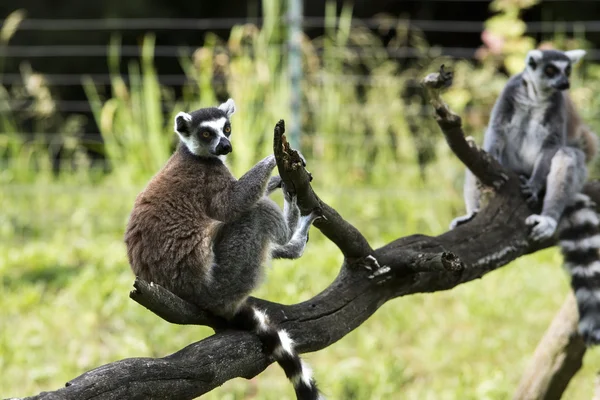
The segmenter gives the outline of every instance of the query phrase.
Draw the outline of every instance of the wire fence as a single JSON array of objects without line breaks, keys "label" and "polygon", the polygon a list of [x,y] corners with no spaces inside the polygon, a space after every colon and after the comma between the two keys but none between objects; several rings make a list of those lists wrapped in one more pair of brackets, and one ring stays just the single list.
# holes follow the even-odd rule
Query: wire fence
[{"label": "wire fence", "polygon": [[[136,30],[156,32],[157,36],[166,31],[207,30],[230,29],[234,26],[244,24],[263,25],[263,18],[222,18],[218,19],[192,18],[107,18],[103,19],[24,19],[17,29],[24,31],[83,33],[93,31],[115,32]],[[48,58],[109,57],[109,46],[105,44],[72,45],[68,44],[38,45],[34,44],[20,45],[0,46],[0,58],[23,60],[41,58]],[[410,58],[442,56],[465,59],[473,59],[478,47],[451,47],[435,46],[426,50],[409,47],[389,48],[376,48],[347,46],[329,49],[328,57],[346,57],[348,50],[359,56],[385,55],[389,58],[399,60]],[[352,25],[372,28],[402,26],[416,28],[424,32],[460,33],[475,34],[482,32],[484,25],[483,21],[465,21],[410,19],[383,17],[379,18],[352,19]],[[349,86],[362,85],[370,87],[388,87],[393,84],[412,85],[392,76],[381,77],[339,73],[335,75],[321,75],[317,77],[319,83]],[[545,22],[539,21],[527,23],[527,34],[574,31],[600,32],[600,20],[583,21],[557,21]],[[84,75],[97,85],[110,85],[113,77],[108,74],[82,74],[72,73],[46,74],[41,70],[46,83],[52,87],[73,87],[82,86]],[[189,57],[202,43],[195,45],[158,45],[153,48],[153,57],[172,58]],[[64,100],[52,102],[53,110],[62,113],[76,113],[91,114],[92,110],[90,103],[84,100]],[[195,82],[193,78],[183,74],[158,74],[157,78],[161,85],[180,86]],[[18,115],[32,112],[30,103],[19,101],[10,101],[0,105],[0,112],[12,112]],[[303,28],[325,28],[331,25],[331,20],[320,17],[302,17]],[[18,85],[24,83],[24,76],[16,73],[0,74],[0,85]],[[23,135],[29,140],[52,142],[58,133],[48,132],[28,132]],[[139,57],[143,54],[140,46],[121,45],[118,52],[121,57]],[[85,144],[96,144],[102,142],[99,133],[85,132],[77,136]],[[342,104],[347,112],[360,112],[363,105],[349,102]],[[590,49],[586,56],[587,60],[600,61],[600,50]],[[434,0],[438,2],[453,2],[458,4],[468,2],[490,2],[487,0]],[[488,118],[490,110],[484,107],[473,107],[472,111],[479,112],[482,117]],[[290,46],[285,45],[271,45],[269,49],[286,53]],[[417,116],[430,115],[422,110],[406,110],[406,114]],[[283,26],[290,22],[290,17],[283,17],[278,23]],[[127,84],[132,83],[125,74],[121,78]],[[592,116],[591,120],[600,121],[600,116]],[[575,2],[583,3],[594,0],[575,0]],[[163,111],[168,112],[168,106],[164,105]],[[550,0],[556,2],[569,0]],[[5,24],[1,21],[0,28]]]},{"label": "wire fence", "polygon": [[[228,30],[237,25],[252,24],[261,26],[265,20],[261,18],[199,18],[195,19],[183,18],[107,18],[103,19],[26,19],[19,26],[19,30],[28,31],[120,31],[141,30],[145,31],[192,30]],[[484,21],[456,20],[427,20],[386,17],[377,18],[353,18],[352,25],[373,28],[379,28],[383,26],[408,26],[427,32],[468,33],[478,33],[484,28]],[[526,32],[531,34],[540,33],[552,33],[558,29],[567,31],[580,30],[587,32],[600,32],[600,20],[560,21],[545,21],[530,22],[526,24]],[[323,17],[304,17],[302,23],[303,28],[324,28],[335,27],[335,23]],[[288,25],[291,20],[287,17],[282,17],[279,21],[280,26]],[[553,0],[557,1],[583,2],[596,0]],[[458,3],[465,2],[465,0],[453,0]],[[0,29],[5,22],[3,20]]]},{"label": "wire fence", "polygon": [[[50,33],[68,33],[74,37],[78,34],[124,32],[154,32],[159,44],[161,34],[169,32],[228,30],[237,25],[250,24],[261,26],[265,21],[261,18],[224,18],[220,19],[198,18],[173,19],[167,18],[108,18],[104,19],[25,19],[19,26],[18,31]],[[34,59],[42,63],[51,58],[59,58],[72,62],[81,57],[92,58],[99,63],[109,56],[109,46],[105,44],[69,44],[67,37],[64,42],[47,45],[32,43],[0,46],[0,57],[16,62]],[[50,185],[28,184],[10,184],[2,187],[2,194],[16,203],[36,202],[39,198],[62,194],[75,195],[84,192],[92,197],[106,195],[131,199],[131,190],[116,186],[86,187],[64,184]],[[375,29],[382,27],[395,27],[414,28],[425,33],[438,33],[478,35],[484,28],[484,21],[383,18],[353,19],[351,25]],[[439,56],[467,59],[473,59],[478,47],[436,46],[426,50],[409,47],[390,48],[346,47],[333,48],[328,57],[344,58],[348,50],[365,57],[384,54],[390,59],[401,60]],[[396,185],[388,188],[325,187],[328,195],[346,200],[371,198],[404,199],[411,197],[417,200],[434,199],[441,195],[437,190],[418,188],[403,190]],[[340,73],[333,75],[322,74],[317,77],[319,83],[346,86],[360,85],[385,88],[391,85],[407,85],[402,79],[391,76],[382,77]],[[77,138],[77,143],[86,146],[102,145],[103,141],[99,133],[89,130],[66,136],[64,132],[26,132],[22,134],[23,139],[51,147],[73,137]],[[556,32],[600,32],[600,20],[576,21],[529,22],[526,27],[527,34],[542,34]],[[39,72],[50,87],[82,87],[84,75],[97,85],[110,85],[113,77],[107,73],[46,73],[42,68]],[[340,132],[305,132],[302,137],[303,144],[312,140],[324,142],[334,140],[339,144],[364,149],[378,139],[361,136],[344,135]],[[203,43],[199,40],[180,45],[155,45],[152,55],[157,58],[177,59],[190,56]],[[62,114],[90,114],[92,110],[89,101],[61,99],[52,102],[54,110]],[[63,211],[43,209],[18,215],[26,222],[37,220],[52,224],[69,216],[70,208]],[[184,74],[160,73],[156,77],[162,85],[180,86],[195,82],[193,78]],[[31,112],[29,102],[13,101],[0,105],[0,113],[11,112],[18,116]],[[332,27],[331,20],[319,17],[303,17],[302,26],[307,29]],[[12,72],[0,74],[0,85],[20,85],[24,83],[23,75]],[[141,46],[121,45],[118,52],[121,57],[142,57]],[[364,111],[361,104],[348,102],[340,104],[348,114]],[[392,164],[387,169],[392,176],[400,176],[405,172],[406,163]],[[315,173],[332,167],[322,162],[312,161],[309,168]],[[434,0],[440,3],[489,3],[489,0]],[[405,115],[424,116],[429,112],[417,108],[404,110]],[[471,108],[485,119],[489,116],[490,110],[482,106]],[[600,61],[600,50],[591,49],[585,59]],[[271,45],[268,49],[285,53],[289,51],[289,45]],[[109,168],[112,161],[94,160],[96,168]],[[34,175],[39,166],[34,164],[21,165],[23,173],[29,168]],[[53,170],[71,170],[72,166],[67,164],[52,165]],[[289,16],[278,20],[279,27],[290,23]],[[127,75],[120,75],[125,84],[132,84]],[[573,0],[544,0],[555,2],[573,2]],[[580,4],[595,0],[575,0]],[[390,106],[371,102],[370,106]],[[171,112],[165,103],[162,111]],[[600,122],[600,115],[590,118]],[[5,22],[0,21],[0,29]],[[8,132],[0,132],[0,137]]]}]

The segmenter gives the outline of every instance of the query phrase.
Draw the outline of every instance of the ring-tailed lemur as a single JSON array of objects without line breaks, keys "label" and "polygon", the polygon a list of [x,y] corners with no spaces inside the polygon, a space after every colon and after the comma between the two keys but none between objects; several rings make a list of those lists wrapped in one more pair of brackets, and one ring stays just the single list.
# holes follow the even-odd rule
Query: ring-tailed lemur
[{"label": "ring-tailed lemur", "polygon": [[125,236],[129,261],[134,273],[143,280],[156,283],[205,310],[228,320],[235,328],[252,330],[259,336],[266,350],[281,366],[292,383],[299,399],[319,399],[320,395],[310,369],[299,357],[287,332],[274,327],[264,312],[247,304],[245,299],[262,281],[264,264],[269,257],[294,259],[301,256],[307,243],[310,225],[317,217],[314,213],[301,217],[295,198],[284,189],[284,213],[267,195],[282,184],[278,176],[269,179],[276,164],[274,156],[267,156],[239,179],[235,179],[223,161],[224,156],[232,151],[230,117],[235,111],[234,101],[230,99],[217,107],[200,109],[190,113],[180,112],[175,117],[175,131],[181,139],[177,149],[165,165],[138,196],[130,216]]},{"label": "ring-tailed lemur", "polygon": [[[597,136],[584,125],[567,93],[572,65],[579,61],[585,54],[585,50],[575,50],[563,52],[555,50],[532,50],[527,54],[525,70],[511,78],[494,105],[482,147],[504,166],[520,174],[522,181],[522,189],[530,205],[538,204],[538,198],[544,199],[541,215],[532,214],[525,221],[532,228],[530,237],[534,240],[542,240],[552,237],[557,231],[567,270],[571,276],[571,284],[576,296],[580,315],[579,330],[588,345],[600,343],[600,246],[599,221],[591,202],[587,196],[580,194],[587,176],[586,163],[595,157],[597,149]],[[450,225],[451,229],[473,218],[480,209],[480,191],[475,177],[467,170],[464,188],[467,215],[454,219]]]}]

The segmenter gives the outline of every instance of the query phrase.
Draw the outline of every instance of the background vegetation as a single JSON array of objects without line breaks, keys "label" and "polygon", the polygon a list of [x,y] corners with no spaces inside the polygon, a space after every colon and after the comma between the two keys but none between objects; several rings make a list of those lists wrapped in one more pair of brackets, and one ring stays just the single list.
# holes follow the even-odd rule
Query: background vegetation
[{"label": "background vegetation", "polygon": [[[9,89],[0,86],[0,294],[0,396],[24,396],[61,387],[66,381],[100,365],[123,358],[142,356],[162,357],[212,333],[203,327],[175,326],[162,321],[127,297],[134,278],[127,263],[122,236],[135,196],[169,156],[173,143],[172,118],[178,110],[214,105],[223,89],[235,99],[239,110],[233,118],[235,150],[229,162],[237,177],[271,150],[272,129],[277,119],[288,118],[289,87],[286,54],[280,51],[285,32],[279,24],[279,1],[264,1],[264,26],[236,26],[225,43],[212,35],[191,59],[180,59],[192,83],[182,88],[182,97],[158,83],[152,57],[153,35],[145,37],[143,58],[129,66],[128,85],[119,73],[119,40],[111,42],[112,89],[106,93],[86,79],[83,83],[104,143],[93,143],[78,134],[82,116],[57,113],[52,93],[43,76],[22,65],[23,83]],[[506,73],[521,69],[523,54],[536,44],[525,36],[519,12],[531,2],[495,1],[499,14],[488,22],[488,29],[508,43],[499,51],[484,48],[480,64],[447,59],[428,46],[418,33],[407,34],[404,25],[394,26],[395,38],[386,49],[368,29],[351,23],[351,10],[327,6],[328,27],[323,37],[303,43],[305,114],[301,144],[318,193],[365,234],[374,247],[399,237],[416,233],[435,235],[444,232],[453,217],[463,212],[461,190],[463,169],[418,103],[403,103],[400,94],[407,83],[445,64],[453,66],[457,79],[445,97],[464,117],[468,132],[479,139],[492,103],[506,80]],[[519,260],[484,279],[446,292],[406,297],[388,303],[360,328],[326,350],[306,355],[326,396],[339,399],[509,399],[535,346],[569,290],[558,250],[550,249]],[[273,261],[266,283],[255,295],[284,303],[295,303],[314,296],[334,279],[342,259],[336,248],[314,229],[305,255],[300,261]],[[293,393],[280,368],[273,366],[253,380],[233,380],[207,395],[206,399],[292,399]],[[585,118],[598,131],[599,67],[587,62],[575,73],[572,93]],[[600,359],[596,351],[589,351],[583,369],[571,384],[565,399],[590,399]],[[387,56],[389,50],[408,44],[423,54],[421,64],[403,68]],[[568,39],[557,33],[549,38],[558,48],[586,47],[585,36]],[[0,46],[6,46],[21,16],[15,12],[0,34]],[[418,165],[418,149],[437,154],[422,170]],[[61,132],[61,136],[22,136],[34,123],[36,132]],[[26,103],[26,115],[8,112],[13,102]],[[101,151],[107,163],[93,162],[88,150]],[[226,79],[225,89],[214,88],[215,73]],[[368,71],[368,85],[354,77],[358,71]],[[62,156],[58,175],[52,172],[58,150]],[[411,116],[417,120],[419,135],[410,133]]]}]

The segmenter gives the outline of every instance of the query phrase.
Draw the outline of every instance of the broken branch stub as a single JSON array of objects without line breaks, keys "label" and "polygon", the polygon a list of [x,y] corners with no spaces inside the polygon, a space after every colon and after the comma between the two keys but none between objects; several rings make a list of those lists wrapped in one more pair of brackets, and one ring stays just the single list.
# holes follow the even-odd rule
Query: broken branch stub
[{"label": "broken branch stub", "polygon": [[466,139],[463,131],[461,118],[451,110],[441,97],[441,90],[450,86],[452,81],[452,72],[444,69],[442,64],[439,72],[428,74],[421,82],[435,111],[435,118],[442,131],[447,142],[450,147],[463,164],[484,184],[499,190],[503,184],[511,177],[516,179],[516,175],[510,171],[506,170],[495,160],[484,151],[469,144]]}]

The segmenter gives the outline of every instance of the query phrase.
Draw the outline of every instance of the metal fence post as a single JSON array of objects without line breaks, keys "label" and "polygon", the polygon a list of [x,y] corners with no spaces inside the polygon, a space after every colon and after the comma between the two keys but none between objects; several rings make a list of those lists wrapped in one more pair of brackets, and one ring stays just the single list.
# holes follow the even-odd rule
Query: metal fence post
[{"label": "metal fence post", "polygon": [[301,43],[303,10],[303,0],[290,0],[288,12],[289,27],[288,32],[289,54],[288,61],[289,65],[290,89],[290,116],[287,131],[289,132],[288,139],[292,147],[296,149],[300,149],[301,124],[301,98],[302,61]]}]

